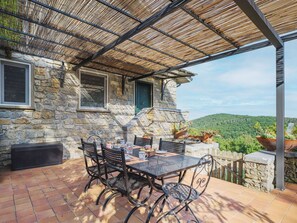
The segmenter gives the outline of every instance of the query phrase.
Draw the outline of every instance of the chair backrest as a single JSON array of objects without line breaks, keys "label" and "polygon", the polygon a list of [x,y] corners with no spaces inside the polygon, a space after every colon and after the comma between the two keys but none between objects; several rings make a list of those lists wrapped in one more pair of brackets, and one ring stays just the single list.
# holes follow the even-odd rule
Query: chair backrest
[{"label": "chair backrest", "polygon": [[193,176],[191,182],[191,189],[189,193],[189,196],[194,188],[198,191],[199,195],[202,195],[206,189],[210,180],[211,174],[212,176],[213,164],[213,158],[211,155],[207,154],[200,158],[200,159],[197,165],[194,170]]},{"label": "chair backrest", "polygon": [[162,138],[160,138],[159,149],[160,150],[165,150],[169,152],[180,154],[184,155],[186,146],[185,142],[181,143],[180,142],[166,141],[162,140]]},{"label": "chair backrest", "polygon": [[96,142],[91,143],[87,142],[85,142],[82,138],[81,140],[84,157],[86,168],[87,171],[89,175],[94,175],[94,166],[100,178],[101,175],[100,170],[100,164],[99,157],[97,151],[97,147]]},{"label": "chair backrest", "polygon": [[118,171],[121,173],[117,176],[121,176],[123,177],[125,190],[128,192],[129,191],[128,184],[128,175],[126,165],[125,154],[124,149],[117,150],[111,149],[107,149],[103,144],[101,145],[103,158],[107,167]]},{"label": "chair backrest", "polygon": [[146,138],[138,137],[135,135],[134,141],[134,145],[140,146],[151,145],[152,147],[153,141],[153,137],[149,138]]}]

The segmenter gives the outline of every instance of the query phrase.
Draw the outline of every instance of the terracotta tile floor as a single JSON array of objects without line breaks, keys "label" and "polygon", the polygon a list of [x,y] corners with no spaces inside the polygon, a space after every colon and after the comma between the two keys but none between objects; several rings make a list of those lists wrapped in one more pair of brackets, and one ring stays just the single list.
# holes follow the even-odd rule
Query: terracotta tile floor
[{"label": "terracotta tile floor", "polygon": [[[0,222],[16,222],[20,223],[43,222],[47,223],[52,222],[121,222],[131,208],[125,197],[117,197],[110,202],[104,212],[100,205],[96,207],[95,202],[98,193],[102,190],[102,186],[94,184],[85,194],[83,190],[88,178],[85,172],[83,159],[66,161],[61,165],[39,168],[18,171],[0,170]],[[297,185],[291,184],[286,185],[287,189],[282,192],[276,190],[270,193],[265,193],[250,189],[230,183],[215,179],[211,179],[210,184],[202,199],[198,202],[191,205],[202,222],[239,222],[243,223],[260,222],[265,222],[270,223],[275,222],[290,223],[288,222],[297,223]],[[129,222],[133,223],[142,222],[146,215],[147,209],[141,207],[132,217]],[[182,218],[189,219],[187,212],[181,212]],[[161,194],[156,193],[150,200],[152,202]],[[167,222],[175,222],[171,219],[166,219]]]}]

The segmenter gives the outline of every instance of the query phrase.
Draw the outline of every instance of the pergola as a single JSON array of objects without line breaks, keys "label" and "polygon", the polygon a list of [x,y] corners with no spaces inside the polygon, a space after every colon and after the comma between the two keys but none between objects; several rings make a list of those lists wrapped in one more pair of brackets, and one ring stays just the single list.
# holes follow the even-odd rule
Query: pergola
[{"label": "pergola", "polygon": [[133,81],[151,76],[161,79],[187,77],[187,72],[176,72],[180,69],[237,54],[242,53],[272,45],[276,48],[276,94],[277,134],[276,169],[276,188],[284,190],[284,42],[297,39],[297,0],[163,0],[117,0],[91,0],[87,1],[73,0],[12,0],[0,2],[0,47],[6,49],[26,54],[48,58],[73,64],[75,71],[83,66],[114,73],[123,77],[123,81]]}]

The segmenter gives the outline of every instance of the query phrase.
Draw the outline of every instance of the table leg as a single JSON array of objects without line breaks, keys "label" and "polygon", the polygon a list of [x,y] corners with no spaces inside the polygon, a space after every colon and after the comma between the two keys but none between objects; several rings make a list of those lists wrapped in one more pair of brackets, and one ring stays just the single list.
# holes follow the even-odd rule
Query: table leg
[{"label": "table leg", "polygon": [[179,179],[179,183],[181,183],[184,178],[186,174],[187,170],[184,170],[186,171],[182,171],[184,172],[180,174]]}]

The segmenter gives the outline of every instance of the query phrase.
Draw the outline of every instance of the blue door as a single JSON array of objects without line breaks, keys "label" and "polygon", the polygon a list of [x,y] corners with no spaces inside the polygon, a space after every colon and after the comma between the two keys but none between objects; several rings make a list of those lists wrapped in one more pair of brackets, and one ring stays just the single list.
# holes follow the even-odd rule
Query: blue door
[{"label": "blue door", "polygon": [[152,107],[152,84],[143,82],[136,82],[135,84],[136,88],[136,92],[135,103],[136,111],[135,109],[136,114],[141,111],[141,109],[145,108]]}]

